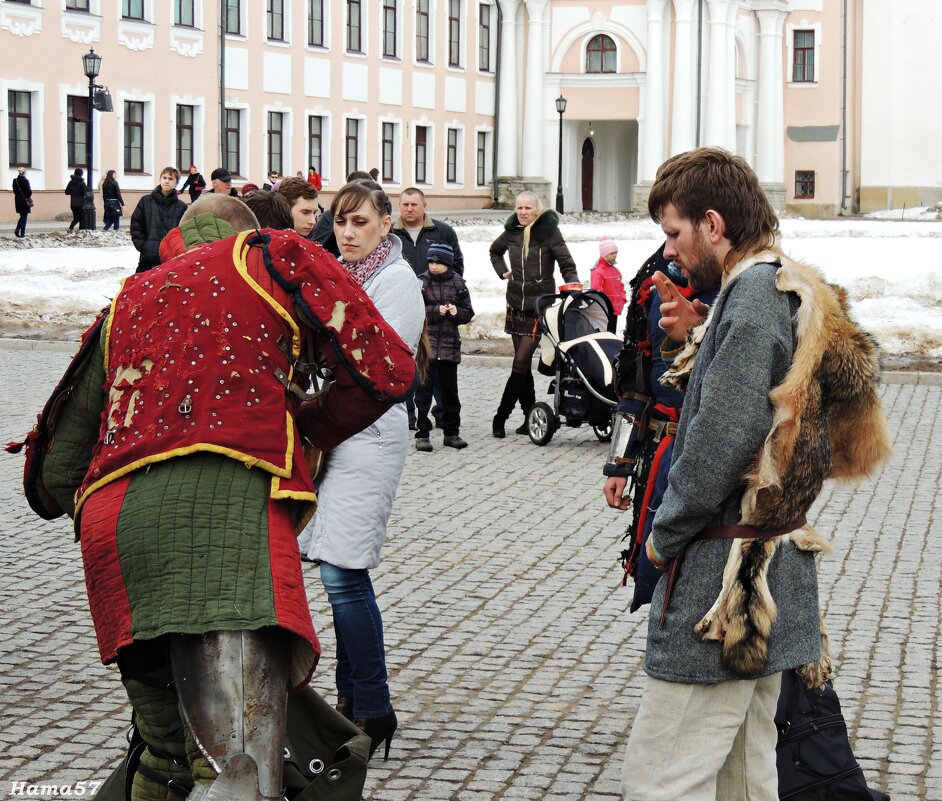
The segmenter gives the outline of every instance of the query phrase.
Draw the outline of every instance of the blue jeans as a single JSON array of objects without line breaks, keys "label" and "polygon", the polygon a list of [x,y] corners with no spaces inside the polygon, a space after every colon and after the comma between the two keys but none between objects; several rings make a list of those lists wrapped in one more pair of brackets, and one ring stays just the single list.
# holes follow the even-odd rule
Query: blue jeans
[{"label": "blue jeans", "polygon": [[353,699],[353,717],[367,719],[381,717],[392,712],[386,669],[382,621],[368,569],[348,569],[321,562],[320,567],[321,580],[332,608],[337,647],[336,683],[338,695]]}]

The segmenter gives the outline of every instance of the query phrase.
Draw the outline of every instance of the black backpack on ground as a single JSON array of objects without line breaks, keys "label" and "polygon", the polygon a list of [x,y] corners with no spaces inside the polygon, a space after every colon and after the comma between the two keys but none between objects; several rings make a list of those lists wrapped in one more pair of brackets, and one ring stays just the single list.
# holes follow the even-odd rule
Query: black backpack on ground
[{"label": "black backpack on ground", "polygon": [[775,721],[778,730],[777,761],[780,801],[891,801],[889,796],[868,787],[862,771],[853,754],[839,700],[830,680],[823,689],[808,689],[793,670],[782,672],[782,684]]}]

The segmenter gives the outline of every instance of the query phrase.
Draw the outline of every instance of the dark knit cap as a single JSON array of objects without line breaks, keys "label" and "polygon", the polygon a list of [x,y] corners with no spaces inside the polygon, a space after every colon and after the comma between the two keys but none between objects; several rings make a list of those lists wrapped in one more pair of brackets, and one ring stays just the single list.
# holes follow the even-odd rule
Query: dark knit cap
[{"label": "dark knit cap", "polygon": [[454,262],[454,252],[452,248],[449,244],[442,242],[434,242],[430,244],[427,255],[427,260],[430,262],[434,261],[448,266],[453,268]]}]

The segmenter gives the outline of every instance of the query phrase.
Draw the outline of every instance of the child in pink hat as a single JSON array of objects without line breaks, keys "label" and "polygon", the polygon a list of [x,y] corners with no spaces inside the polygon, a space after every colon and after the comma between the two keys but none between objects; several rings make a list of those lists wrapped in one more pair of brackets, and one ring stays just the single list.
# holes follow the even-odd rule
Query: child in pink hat
[{"label": "child in pink hat", "polygon": [[626,303],[626,292],[621,274],[615,264],[617,258],[618,248],[616,243],[609,237],[602,237],[599,243],[599,260],[591,271],[590,285],[591,289],[600,291],[608,297],[612,304],[616,316],[620,315]]}]

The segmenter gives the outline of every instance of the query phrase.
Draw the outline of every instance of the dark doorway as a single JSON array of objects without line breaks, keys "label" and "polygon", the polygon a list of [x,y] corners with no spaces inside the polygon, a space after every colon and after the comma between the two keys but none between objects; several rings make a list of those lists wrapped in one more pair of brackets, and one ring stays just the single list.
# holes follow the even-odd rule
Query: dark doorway
[{"label": "dark doorway", "polygon": [[594,146],[591,137],[587,137],[584,141],[582,148],[582,203],[584,211],[589,211],[593,209],[594,160]]}]

